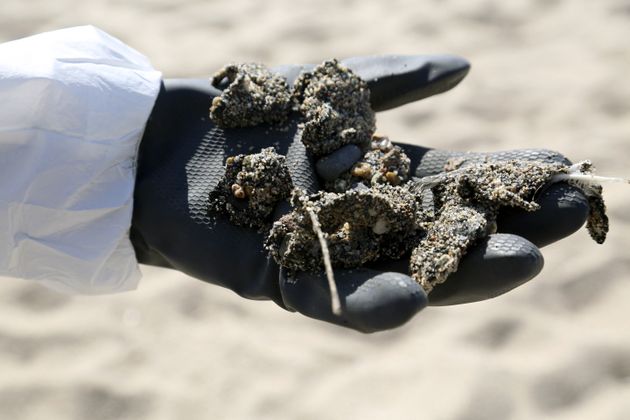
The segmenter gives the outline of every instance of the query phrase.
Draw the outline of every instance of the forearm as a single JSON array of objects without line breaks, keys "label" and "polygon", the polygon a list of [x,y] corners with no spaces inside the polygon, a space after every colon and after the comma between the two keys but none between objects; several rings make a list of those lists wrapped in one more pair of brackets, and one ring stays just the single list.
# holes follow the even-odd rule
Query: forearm
[{"label": "forearm", "polygon": [[128,237],[132,211],[137,147],[159,88],[161,76],[144,57],[116,39],[93,27],[80,27],[47,33],[0,45],[0,90],[4,104],[0,109],[0,275],[36,280],[55,289],[89,294],[106,293],[134,288],[139,278],[136,259]]}]

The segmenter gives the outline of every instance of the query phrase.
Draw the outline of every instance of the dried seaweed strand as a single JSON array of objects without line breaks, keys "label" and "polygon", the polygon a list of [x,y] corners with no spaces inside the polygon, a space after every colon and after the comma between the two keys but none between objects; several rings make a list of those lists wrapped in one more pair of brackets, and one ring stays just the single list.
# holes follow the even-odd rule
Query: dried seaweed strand
[{"label": "dried seaweed strand", "polygon": [[307,204],[305,208],[311,219],[313,230],[317,235],[320,245],[324,262],[326,274],[328,280],[331,297],[331,305],[333,314],[340,316],[342,314],[342,310],[333,270],[328,247],[321,228],[318,217]]}]

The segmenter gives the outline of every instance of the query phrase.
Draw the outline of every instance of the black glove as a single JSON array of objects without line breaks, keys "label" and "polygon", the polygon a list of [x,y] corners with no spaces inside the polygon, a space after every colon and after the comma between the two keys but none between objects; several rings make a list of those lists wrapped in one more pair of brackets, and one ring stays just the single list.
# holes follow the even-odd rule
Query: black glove
[{"label": "black glove", "polygon": [[[297,135],[297,117],[290,120],[287,131],[265,126],[249,128],[220,129],[208,118],[208,110],[213,97],[222,93],[203,80],[167,80],[162,87],[140,146],[131,236],[138,259],[142,263],[177,269],[199,279],[226,287],[245,297],[253,299],[271,299],[281,306],[315,318],[367,332],[393,328],[404,323],[427,304],[426,296],[419,285],[408,276],[408,261],[384,262],[351,270],[334,270],[343,309],[341,317],[332,313],[327,280],[323,273],[300,273],[289,278],[263,250],[265,234],[233,225],[225,218],[207,216],[208,195],[223,175],[225,158],[236,154],[255,153],[273,145],[278,153],[285,155],[294,184],[312,193],[319,189],[313,158],[307,153]],[[519,236],[497,234],[470,250],[455,274],[431,293],[431,304],[444,304],[475,301],[497,296],[529,280],[541,270],[543,260],[536,246]],[[450,56],[385,56],[354,58],[342,62],[367,81],[370,88],[372,106],[377,112],[445,91],[456,85],[467,73],[468,65],[464,60]],[[538,197],[543,208],[536,213],[508,212],[500,220],[500,229],[526,237],[539,246],[557,240],[571,233],[584,223],[588,207],[585,198],[576,190],[566,185],[554,185]],[[449,154],[404,144],[416,176],[422,176],[440,171]],[[308,66],[284,66],[274,70],[285,75],[290,83]],[[559,154],[544,152],[514,152],[523,157],[545,156],[551,159],[564,159]]]}]

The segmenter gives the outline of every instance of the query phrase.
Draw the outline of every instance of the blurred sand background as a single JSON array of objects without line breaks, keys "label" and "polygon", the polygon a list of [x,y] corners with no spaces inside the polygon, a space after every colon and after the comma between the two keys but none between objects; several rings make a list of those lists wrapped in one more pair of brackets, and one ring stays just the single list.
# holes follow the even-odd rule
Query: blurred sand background
[{"label": "blurred sand background", "polygon": [[[598,247],[583,229],[565,241],[545,248],[546,268],[534,281],[500,298],[459,307],[429,308],[399,330],[367,336],[313,321],[277,308],[273,303],[246,301],[227,291],[170,271],[145,267],[140,290],[117,296],[93,298],[62,296],[18,280],[0,279],[0,419],[137,419],[443,419],[447,420],[562,419],[630,419],[630,192],[625,185],[610,185],[605,191],[612,228],[607,244]],[[602,174],[630,177],[630,2],[626,0],[564,0],[332,1],[270,0],[266,1],[104,0],[2,0],[0,7],[0,42],[77,24],[95,24],[144,53],[168,77],[206,77],[226,62],[247,60],[274,64],[321,61],[325,58],[387,53],[454,53],[468,58],[473,66],[468,78],[450,93],[379,115],[379,129],[395,139],[449,149],[481,151],[540,146],[561,151],[574,160],[593,159]]]}]

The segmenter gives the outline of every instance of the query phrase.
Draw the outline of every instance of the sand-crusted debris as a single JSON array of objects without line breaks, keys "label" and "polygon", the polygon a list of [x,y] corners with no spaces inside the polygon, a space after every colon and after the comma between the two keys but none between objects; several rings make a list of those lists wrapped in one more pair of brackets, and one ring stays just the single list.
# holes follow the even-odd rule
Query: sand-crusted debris
[{"label": "sand-crusted debris", "polygon": [[450,203],[446,207],[442,208],[439,216],[431,225],[427,232],[427,237],[413,250],[410,260],[410,272],[413,278],[420,283],[426,293],[430,293],[434,286],[444,282],[450,274],[456,271],[462,258],[470,247],[480,239],[486,237],[493,232],[493,221],[488,220],[487,213],[489,209],[483,206],[465,205],[457,205]]},{"label": "sand-crusted debris", "polygon": [[[300,134],[305,147],[316,157],[329,156],[319,164],[326,190],[309,196],[292,186],[284,158],[267,149],[256,155],[240,155],[228,159],[225,177],[210,195],[210,210],[226,213],[234,224],[256,227],[265,226],[277,202],[292,193],[293,211],[274,223],[265,245],[278,264],[292,271],[320,270],[325,266],[323,254],[329,255],[326,266],[332,292],[334,284],[331,266],[353,268],[380,259],[398,259],[411,252],[409,273],[428,293],[456,270],[462,258],[471,246],[496,231],[496,219],[501,208],[507,206],[533,211],[540,207],[533,201],[537,192],[548,183],[565,181],[581,188],[591,205],[586,228],[599,244],[605,240],[609,228],[599,181],[628,181],[594,176],[588,160],[575,165],[521,160],[470,162],[461,157],[448,162],[443,173],[418,180],[409,180],[410,161],[401,148],[382,136],[374,136],[375,118],[369,102],[369,90],[366,83],[336,60],[330,60],[299,76],[292,92],[281,76],[272,74],[261,65],[251,64],[227,66],[213,78],[215,86],[228,85],[221,96],[213,101],[211,115],[217,124],[230,127],[255,125],[264,122],[282,122],[293,109],[301,112]],[[363,156],[355,164],[344,162],[332,153],[347,145],[355,145]],[[431,208],[422,208],[429,190],[434,200]]]},{"label": "sand-crusted debris", "polygon": [[301,125],[301,139],[307,149],[316,156],[322,156],[330,153],[347,144],[356,144],[365,149],[369,147],[370,141],[375,129],[375,114],[371,108],[369,100],[370,94],[367,83],[357,76],[349,69],[334,59],[323,63],[311,71],[302,73],[295,82],[293,96],[298,109],[303,116],[305,120]]},{"label": "sand-crusted debris", "polygon": [[279,265],[295,271],[318,270],[323,268],[322,254],[307,210],[311,209],[318,219],[329,249],[332,264],[336,267],[358,267],[368,262],[382,258],[389,259],[399,259],[418,242],[424,233],[423,223],[427,218],[417,197],[401,186],[378,185],[372,188],[353,190],[342,193],[319,192],[309,196],[298,191],[292,196],[293,211],[275,222],[266,243],[266,247]]},{"label": "sand-crusted debris", "polygon": [[601,244],[605,241],[609,228],[609,221],[606,212],[606,207],[602,195],[603,189],[599,182],[622,182],[629,183],[630,181],[619,178],[615,178],[601,177],[593,175],[594,169],[590,160],[584,160],[573,165],[566,171],[560,174],[555,175],[553,180],[554,182],[565,181],[581,189],[587,198],[589,205],[589,212],[586,226],[590,235],[597,243]]},{"label": "sand-crusted debris", "polygon": [[590,235],[597,243],[601,244],[605,242],[607,234],[609,230],[609,220],[606,214],[606,207],[603,199],[602,192],[603,190],[601,186],[593,186],[591,191],[594,193],[586,193],[589,206],[589,212],[586,226]]},{"label": "sand-crusted debris", "polygon": [[[266,244],[267,249],[279,264],[291,270],[321,270],[323,266],[320,248],[307,209],[311,209],[319,221],[329,248],[332,265],[336,267],[353,268],[382,258],[397,259],[412,250],[409,268],[410,275],[429,293],[435,286],[445,281],[458,267],[461,259],[474,244],[496,231],[496,219],[501,207],[517,207],[532,212],[540,207],[534,200],[536,193],[548,183],[588,174],[585,168],[579,169],[558,163],[512,160],[452,165],[453,170],[395,186],[377,183],[368,188],[364,186],[341,193],[322,192],[309,196],[298,193],[292,199],[294,210],[274,224]],[[589,219],[589,231],[598,242],[604,240],[607,226],[600,185],[582,187],[594,206]],[[433,198],[433,209],[423,208],[423,194],[430,192]]]},{"label": "sand-crusted debris", "polygon": [[223,68],[212,77],[211,82],[215,87],[221,87],[224,83],[228,83],[221,95],[214,98],[210,110],[210,118],[221,127],[244,127],[253,126],[263,123],[275,124],[286,121],[292,106],[291,91],[284,77],[269,71],[265,66],[255,63],[245,63],[243,64],[231,64]]},{"label": "sand-crusted debris", "polygon": [[211,212],[216,212],[227,215],[232,223],[239,226],[262,227],[270,222],[269,218],[278,202],[282,199],[289,196],[293,188],[291,178],[285,162],[285,157],[277,154],[273,148],[265,148],[260,153],[247,155],[239,155],[227,158],[225,175],[209,196],[209,208]]},{"label": "sand-crusted debris", "polygon": [[221,127],[244,127],[253,126],[263,123],[281,123],[286,121],[293,108],[299,111],[304,119],[300,125],[302,142],[310,152],[319,157],[333,152],[346,144],[356,144],[365,150],[369,147],[370,140],[375,129],[375,115],[371,108],[369,100],[370,94],[367,83],[349,69],[335,59],[324,62],[312,70],[301,73],[291,89],[283,76],[271,72],[265,66],[256,63],[230,64],[219,71],[211,79],[211,83],[218,88],[225,87],[221,95],[214,98],[210,110],[211,119]]},{"label": "sand-crusted debris", "polygon": [[399,185],[409,180],[410,160],[401,148],[393,144],[388,137],[375,135],[372,140],[370,150],[356,163],[347,171],[341,174],[338,178],[326,182],[324,186],[327,190],[337,192],[343,192],[349,189],[354,188],[359,184],[370,186],[381,184]]},{"label": "sand-crusted debris", "polygon": [[[457,169],[419,180],[420,187],[432,188],[436,217],[428,229],[426,237],[413,251],[410,262],[410,274],[420,283],[428,294],[436,285],[444,282],[450,274],[456,271],[460,261],[470,247],[479,240],[496,231],[496,218],[501,207],[507,206],[520,208],[529,211],[537,210],[540,206],[533,201],[536,192],[546,184],[558,180],[558,175],[571,175],[573,168],[560,163],[512,160],[501,162],[488,162],[463,165],[446,165]],[[599,243],[603,242],[608,228],[601,193],[601,186],[597,185],[594,191],[587,194],[595,205],[588,223],[591,234]]]}]

